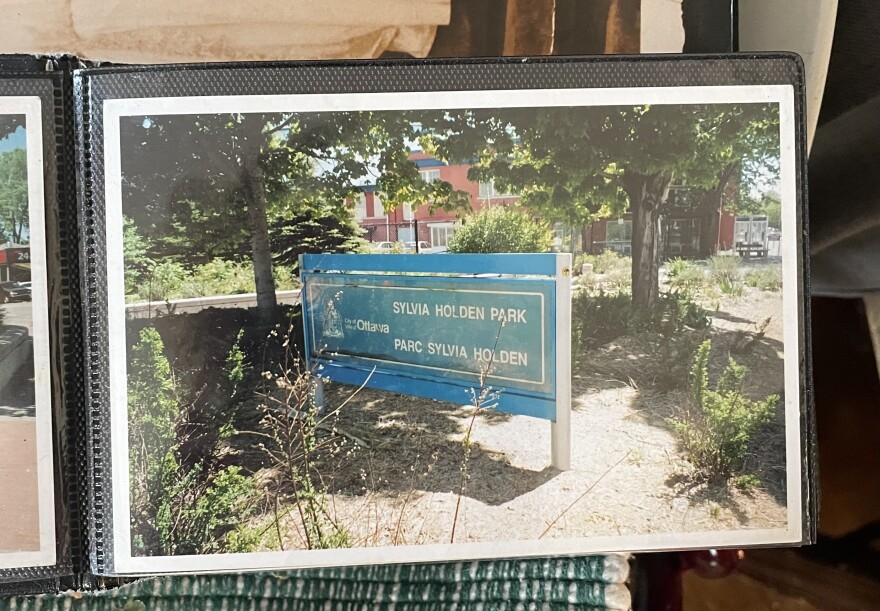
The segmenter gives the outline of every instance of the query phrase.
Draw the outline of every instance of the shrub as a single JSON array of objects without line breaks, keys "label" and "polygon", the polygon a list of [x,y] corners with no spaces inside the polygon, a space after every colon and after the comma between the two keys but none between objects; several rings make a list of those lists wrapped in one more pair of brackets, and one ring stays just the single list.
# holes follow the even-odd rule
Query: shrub
[{"label": "shrub", "polygon": [[606,274],[610,272],[629,269],[631,272],[632,262],[631,258],[622,255],[612,250],[607,250],[597,255],[586,254],[582,254],[577,257],[575,261],[575,266],[578,271],[581,269],[583,264],[591,264],[593,267],[593,272],[597,274]]},{"label": "shrub", "polygon": [[142,299],[149,301],[166,301],[177,297],[187,278],[187,273],[183,266],[176,262],[164,261],[153,266],[151,270],[141,277],[141,284],[137,289],[138,296]]},{"label": "shrub", "polygon": [[208,263],[194,267],[192,273],[186,280],[180,293],[180,297],[186,298],[221,295],[229,295],[251,293],[255,291],[255,283],[252,264],[243,263],[219,259],[214,259]]},{"label": "shrub", "polygon": [[783,282],[782,277],[782,272],[780,266],[768,266],[751,270],[746,273],[744,280],[746,285],[756,288],[763,291],[778,291],[782,289]]},{"label": "shrub", "polygon": [[739,256],[723,255],[715,255],[709,258],[708,263],[710,278],[720,285],[723,280],[731,284],[739,279],[739,268],[742,260]]},{"label": "shrub", "polygon": [[160,535],[155,526],[155,515],[150,515],[162,503],[166,470],[175,466],[176,428],[179,410],[172,381],[170,365],[164,353],[164,345],[156,329],[148,327],[141,330],[138,342],[132,347],[128,373],[129,470],[132,525],[132,547],[135,554],[150,550],[158,550],[161,546]]},{"label": "shrub", "polygon": [[600,346],[625,334],[630,330],[633,322],[633,309],[631,296],[625,293],[608,294],[602,293],[594,295],[584,291],[578,291],[572,297],[572,345],[577,350],[587,350]]},{"label": "shrub", "polygon": [[466,219],[462,227],[457,230],[449,242],[449,253],[485,253],[548,252],[552,244],[552,230],[547,223],[535,220],[528,213],[512,208],[498,206],[485,209]]},{"label": "shrub", "polygon": [[693,300],[689,295],[681,293],[661,293],[656,311],[652,314],[649,322],[652,328],[668,336],[680,333],[686,328],[697,329],[706,329],[710,323],[709,312]]},{"label": "shrub", "polygon": [[630,293],[632,284],[632,259],[611,251],[605,251],[598,255],[580,255],[576,261],[576,270],[580,270],[585,262],[593,265],[593,276],[581,278],[581,286],[591,291],[609,294]]},{"label": "shrub", "polygon": [[[140,555],[195,554],[227,551],[226,537],[238,524],[252,515],[256,490],[251,478],[242,474],[237,467],[215,468],[211,456],[202,456],[187,467],[181,460],[181,435],[186,429],[186,396],[194,394],[186,389],[178,393],[162,339],[155,328],[147,327],[141,330],[138,342],[132,347],[128,381],[129,423],[129,463],[133,553]],[[245,364],[237,342],[227,359],[228,378],[234,389],[242,382]]]},{"label": "shrub", "polygon": [[633,306],[631,296],[627,293],[606,293],[592,294],[587,291],[578,291],[572,297],[572,345],[581,350],[594,348],[627,334],[635,332],[657,332],[668,338],[674,338],[687,329],[704,330],[710,323],[708,312],[685,295],[670,293],[662,293],[655,311],[647,312]]},{"label": "shrub", "polygon": [[654,372],[654,385],[660,390],[666,392],[686,386],[692,357],[697,346],[705,336],[705,330],[711,325],[708,311],[694,301],[688,294],[681,292],[661,293],[656,312],[642,325],[645,330],[654,331],[660,334],[653,353],[657,366]]},{"label": "shrub", "polygon": [[690,296],[696,295],[705,284],[705,274],[703,269],[693,261],[677,258],[670,261],[667,265],[667,277],[670,288],[674,291],[680,293]]},{"label": "shrub", "polygon": [[123,246],[124,268],[124,281],[126,295],[136,293],[143,279],[153,265],[153,261],[147,256],[148,246],[148,241],[138,233],[134,223],[129,217],[123,217]]},{"label": "shrub", "polygon": [[671,424],[679,436],[690,461],[697,469],[711,476],[728,477],[741,468],[749,445],[757,431],[771,420],[779,399],[778,395],[770,395],[762,401],[752,401],[743,394],[742,387],[747,370],[730,358],[713,390],[709,384],[709,360],[711,349],[711,341],[706,339],[697,350],[691,367],[689,402],[681,417],[672,419]]},{"label": "shrub", "polygon": [[296,269],[292,266],[275,263],[273,266],[273,274],[277,290],[290,290],[299,288],[299,280]]},{"label": "shrub", "polygon": [[159,469],[150,460],[156,457],[162,458],[175,445],[175,430],[179,413],[179,406],[172,381],[170,365],[164,353],[164,345],[158,331],[151,327],[146,327],[139,333],[139,341],[132,347],[128,373],[128,407],[130,456],[132,463],[132,484],[152,483],[159,476]]},{"label": "shrub", "polygon": [[[257,490],[252,478],[242,475],[239,467],[232,466],[222,469],[208,481],[203,480],[203,467],[199,464],[185,472],[179,465],[169,462],[164,483],[167,490],[156,512],[156,523],[162,544],[162,555],[172,555],[218,553],[227,551],[227,537],[237,531],[238,525],[253,515]],[[231,537],[229,543],[234,543],[237,551],[252,551],[241,538]]]}]

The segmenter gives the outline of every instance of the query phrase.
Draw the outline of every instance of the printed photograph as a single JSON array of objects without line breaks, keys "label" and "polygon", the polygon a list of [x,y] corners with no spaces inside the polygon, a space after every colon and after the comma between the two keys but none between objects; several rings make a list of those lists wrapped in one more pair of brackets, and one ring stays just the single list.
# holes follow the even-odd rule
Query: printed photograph
[{"label": "printed photograph", "polygon": [[[34,201],[35,192],[42,194],[41,155],[35,156],[34,139],[29,137],[30,121],[39,116],[38,103],[36,113],[28,114],[25,106],[10,98],[0,98],[0,491],[0,524],[0,567],[47,564],[44,554],[54,555],[54,541],[51,528],[54,512],[52,499],[51,442],[46,446],[46,433],[51,434],[50,407],[41,386],[48,383],[43,374],[47,366],[47,341],[44,266],[32,267],[34,257],[42,258],[42,221],[36,227],[32,221],[44,211],[42,201]],[[49,460],[41,460],[48,451]],[[48,472],[40,463],[48,464]]]},{"label": "printed photograph", "polygon": [[[533,550],[637,549],[798,541],[801,528],[797,271],[792,102],[790,87],[680,89],[674,98],[650,88],[604,92],[584,90],[402,94],[391,109],[370,94],[256,101],[243,97],[204,99],[114,101],[105,114],[109,259],[118,254],[124,265],[109,268],[112,378],[117,457],[128,488],[121,528],[132,558],[531,541]],[[476,275],[455,269],[456,254],[480,255],[488,262],[508,253],[565,255],[566,267],[550,281],[531,268]],[[553,437],[564,422],[570,434],[567,460],[558,460]],[[300,268],[301,255],[329,254],[335,266]],[[357,254],[382,254],[387,270],[365,267]],[[551,373],[570,357],[571,379],[556,380]],[[515,544],[492,553],[517,554]]]}]

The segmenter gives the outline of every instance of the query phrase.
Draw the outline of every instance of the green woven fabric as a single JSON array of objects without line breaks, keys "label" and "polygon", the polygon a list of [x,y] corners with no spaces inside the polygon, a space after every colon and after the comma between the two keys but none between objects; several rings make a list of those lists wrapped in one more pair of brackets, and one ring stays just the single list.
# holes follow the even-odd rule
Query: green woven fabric
[{"label": "green woven fabric", "polygon": [[10,598],[0,601],[0,610],[29,611],[82,610],[171,611],[197,609],[233,611],[266,611],[312,609],[366,610],[485,609],[629,609],[629,595],[623,583],[627,577],[627,564],[623,557],[595,557],[499,561],[484,561],[430,565],[392,565],[230,575],[179,576],[143,579],[116,589],[96,592]]}]

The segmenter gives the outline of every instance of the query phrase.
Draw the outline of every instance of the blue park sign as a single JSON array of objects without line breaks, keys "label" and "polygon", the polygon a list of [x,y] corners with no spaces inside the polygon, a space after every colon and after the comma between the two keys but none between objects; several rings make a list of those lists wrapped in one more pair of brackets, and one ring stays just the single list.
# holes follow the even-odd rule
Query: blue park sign
[{"label": "blue park sign", "polygon": [[[559,421],[559,336],[564,337],[564,364],[569,372],[570,302],[568,255],[439,255],[304,255],[301,259],[303,318],[310,367],[319,369],[319,375],[336,381],[462,404],[469,403],[487,386],[492,392],[491,404],[499,411]],[[560,297],[564,299],[563,320],[558,317]],[[567,381],[562,392],[571,393]],[[559,294],[560,283],[568,290]]]}]

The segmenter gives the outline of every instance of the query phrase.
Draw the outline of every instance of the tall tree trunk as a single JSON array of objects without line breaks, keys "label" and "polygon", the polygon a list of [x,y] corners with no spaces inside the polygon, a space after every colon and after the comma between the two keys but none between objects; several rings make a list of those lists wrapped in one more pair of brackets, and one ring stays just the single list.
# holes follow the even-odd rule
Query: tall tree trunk
[{"label": "tall tree trunk", "polygon": [[262,115],[243,115],[242,126],[244,138],[242,156],[242,178],[243,194],[248,207],[249,228],[251,233],[251,254],[253,263],[258,313],[262,321],[270,321],[277,303],[268,226],[264,171],[261,165],[261,155],[264,123]]},{"label": "tall tree trunk", "polygon": [[636,307],[644,309],[651,309],[655,307],[659,296],[659,271],[661,263],[661,250],[662,238],[661,215],[662,209],[667,199],[673,176],[671,173],[660,173],[651,175],[631,174],[624,175],[622,181],[623,189],[627,194],[633,219],[632,258],[632,290],[633,302]]},{"label": "tall tree trunk", "polygon": [[701,222],[699,256],[702,258],[707,258],[715,254],[717,249],[721,210],[722,208],[722,192],[715,187],[705,193],[700,204]]},{"label": "tall tree trunk", "polygon": [[708,257],[715,254],[717,250],[721,215],[723,211],[723,204],[724,194],[730,181],[738,167],[737,163],[731,163],[724,168],[719,175],[718,181],[714,187],[705,193],[700,204],[701,218],[700,257]]}]

